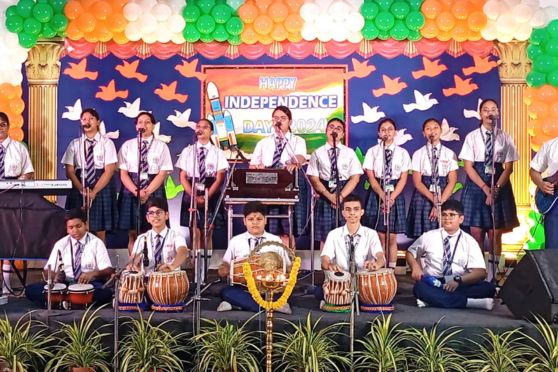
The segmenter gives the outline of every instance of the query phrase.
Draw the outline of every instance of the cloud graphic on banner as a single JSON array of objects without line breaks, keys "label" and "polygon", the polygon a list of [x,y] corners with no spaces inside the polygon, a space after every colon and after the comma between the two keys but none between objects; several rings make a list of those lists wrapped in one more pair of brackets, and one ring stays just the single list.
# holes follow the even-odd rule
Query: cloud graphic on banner
[{"label": "cloud graphic on banner", "polygon": [[440,137],[442,141],[457,141],[461,140],[459,134],[455,133],[458,129],[459,128],[454,127],[450,127],[450,126],[446,118],[444,118],[441,126],[442,132]]},{"label": "cloud graphic on banner", "polygon": [[115,67],[116,70],[119,71],[122,76],[131,79],[136,79],[142,83],[147,80],[147,75],[136,72],[139,65],[139,60],[134,61],[130,63],[124,60],[123,59],[123,64]]},{"label": "cloud graphic on banner", "polygon": [[160,134],[160,126],[161,126],[160,122],[157,122],[154,126],[153,130],[153,134],[155,138],[167,144],[171,142],[171,136]]},{"label": "cloud graphic on banner", "polygon": [[440,59],[432,61],[425,57],[422,58],[424,69],[420,70],[412,71],[412,75],[414,79],[419,79],[423,77],[433,77],[437,76],[443,72],[447,70],[447,66],[443,64],[440,64]]},{"label": "cloud graphic on banner", "polygon": [[114,79],[109,82],[108,86],[99,86],[100,91],[95,94],[95,97],[105,101],[112,101],[117,98],[122,98],[124,99],[128,97],[128,90],[117,90],[115,85],[115,81]]},{"label": "cloud graphic on banner", "polygon": [[477,109],[471,110],[467,109],[463,109],[463,116],[466,118],[474,118],[480,120],[480,112],[479,114],[480,108],[480,104],[482,103],[482,99],[479,98],[478,100]]},{"label": "cloud graphic on banner", "polygon": [[352,58],[353,71],[350,71],[343,74],[343,79],[348,80],[354,77],[359,78],[367,77],[377,69],[374,65],[368,65],[368,60],[361,62],[354,58]]},{"label": "cloud graphic on banner", "polygon": [[192,121],[189,120],[191,113],[191,109],[189,108],[183,112],[177,111],[179,110],[173,110],[175,111],[175,115],[168,115],[167,120],[171,121],[175,126],[181,128],[185,128],[187,127],[192,129],[195,130],[196,122]]},{"label": "cloud graphic on banner", "polygon": [[395,144],[399,146],[403,145],[407,142],[413,139],[412,135],[407,133],[405,133],[407,129],[408,128],[404,128],[396,131],[396,135],[394,139]]},{"label": "cloud graphic on banner", "polygon": [[367,103],[363,102],[362,101],[363,115],[350,116],[353,123],[358,123],[363,122],[371,123],[375,122],[384,117],[385,117],[385,113],[379,110],[378,112],[379,106],[370,107]]},{"label": "cloud graphic on banner", "polygon": [[66,106],[64,107],[68,110],[66,112],[62,113],[62,118],[68,119],[69,120],[76,121],[80,120],[82,109],[81,99],[77,99],[74,104],[73,106]]},{"label": "cloud graphic on banner", "polygon": [[79,63],[75,63],[69,62],[68,65],[71,66],[64,69],[63,74],[67,75],[77,80],[82,79],[96,80],[98,76],[98,72],[91,71],[87,71],[87,59],[83,58]]},{"label": "cloud graphic on banner", "polygon": [[464,67],[462,70],[464,75],[467,76],[471,75],[475,73],[483,74],[488,72],[499,65],[496,61],[490,61],[490,56],[484,57],[477,56],[473,56],[474,62],[474,66],[470,67]]},{"label": "cloud graphic on banner", "polygon": [[400,82],[400,76],[393,79],[390,78],[386,75],[381,75],[384,83],[384,88],[374,89],[373,88],[372,92],[375,97],[379,97],[383,95],[394,95],[400,92],[408,86],[405,82]]},{"label": "cloud graphic on banner", "polygon": [[443,89],[443,94],[446,96],[457,95],[464,96],[478,89],[478,85],[471,82],[472,78],[462,79],[457,75],[454,75],[454,82],[455,86],[453,87]]},{"label": "cloud graphic on banner", "polygon": [[183,60],[181,65],[176,65],[175,68],[181,75],[187,78],[196,78],[200,80],[200,81],[204,81],[206,78],[206,74],[199,72],[196,71],[198,63],[198,59],[196,59],[188,63],[187,61]]},{"label": "cloud graphic on banner", "polygon": [[[141,99],[142,98],[138,98],[132,103],[125,101],[124,102],[125,106],[119,107],[118,112],[129,118],[136,118],[139,113],[148,110],[144,110],[140,109]],[[152,111],[147,111],[150,112]]]},{"label": "cloud graphic on banner", "polygon": [[437,99],[430,97],[432,93],[423,94],[417,90],[414,90],[415,103],[403,104],[403,108],[407,113],[414,110],[425,111],[429,109],[435,105],[439,103]]},{"label": "cloud graphic on banner", "polygon": [[155,88],[154,93],[164,100],[167,101],[177,100],[178,102],[183,103],[187,100],[188,96],[187,94],[176,93],[177,81],[173,81],[172,83],[168,84],[160,83],[161,88]]},{"label": "cloud graphic on banner", "polygon": [[111,132],[106,133],[106,129],[104,121],[101,121],[99,129],[100,133],[105,136],[109,138],[114,140],[119,138],[120,131],[118,130]]}]

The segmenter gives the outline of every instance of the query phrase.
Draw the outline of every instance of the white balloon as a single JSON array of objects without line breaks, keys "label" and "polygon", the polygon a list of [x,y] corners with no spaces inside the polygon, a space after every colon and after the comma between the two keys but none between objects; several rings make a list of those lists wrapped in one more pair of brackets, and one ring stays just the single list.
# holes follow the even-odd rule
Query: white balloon
[{"label": "white balloon", "polygon": [[330,29],[326,29],[328,30],[319,31],[318,34],[317,38],[322,42],[329,42],[332,38],[332,30]]},{"label": "white balloon", "polygon": [[131,41],[137,41],[141,39],[142,35],[142,33],[137,22],[131,22],[126,26],[125,33],[126,37]]},{"label": "white balloon", "polygon": [[176,33],[172,35],[171,41],[176,44],[182,44],[186,42],[184,38],[182,33]]},{"label": "white balloon", "polygon": [[317,19],[315,23],[318,34],[322,33],[323,32],[330,32],[331,30],[332,25],[333,21],[331,17],[329,15],[325,14],[323,15],[322,15]]},{"label": "white balloon", "polygon": [[351,9],[350,8],[345,2],[341,0],[337,0],[332,3],[328,9],[328,14],[334,19],[341,21],[345,21],[346,18],[349,14]]},{"label": "white balloon", "polygon": [[305,23],[302,28],[301,31],[301,35],[304,40],[311,41],[316,39],[317,37],[317,31],[313,24]]},{"label": "white balloon", "polygon": [[530,36],[532,31],[532,27],[527,23],[520,23],[519,25],[518,23],[515,33],[514,38],[519,41],[524,41],[528,40]]},{"label": "white balloon", "polygon": [[515,30],[516,23],[512,15],[510,14],[506,14],[501,16],[500,16],[496,25],[496,28],[498,32],[498,37],[501,42],[500,35],[509,35],[513,36],[513,34]]},{"label": "white balloon", "polygon": [[149,12],[149,10],[153,8],[157,3],[157,0],[136,0],[136,1],[141,7],[144,11],[145,12]]},{"label": "white balloon", "polygon": [[546,16],[546,19],[547,23],[551,21],[551,20],[558,19],[558,8],[553,6],[547,6],[549,7],[545,7],[543,10]]},{"label": "white balloon", "polygon": [[362,41],[363,37],[361,32],[350,32],[347,38],[347,40],[351,43],[355,43],[353,44],[359,43]]},{"label": "white balloon", "polygon": [[349,32],[345,26],[341,23],[337,22],[333,22],[331,26],[332,31],[331,36],[333,40],[338,42],[342,42],[346,40],[349,34]]},{"label": "white balloon", "polygon": [[159,27],[157,29],[155,33],[157,37],[157,41],[162,42],[160,43],[165,43],[169,42],[172,38],[173,34],[166,26],[167,25],[163,24],[159,23]]},{"label": "white balloon", "polygon": [[157,28],[157,22],[155,18],[150,14],[144,14],[138,21],[140,29],[143,35],[155,32]]},{"label": "white balloon", "polygon": [[497,36],[497,39],[501,42],[505,43],[510,42],[513,40],[513,33],[501,33],[499,32]]},{"label": "white balloon", "polygon": [[314,0],[314,2],[320,9],[327,10],[333,1],[334,0]]},{"label": "white balloon", "polygon": [[540,0],[540,6],[543,7],[556,5],[556,4],[555,0]]},{"label": "white balloon", "polygon": [[181,15],[177,14],[173,14],[167,21],[167,25],[170,31],[174,33],[181,33],[185,27],[185,21],[183,17]]},{"label": "white balloon", "polygon": [[500,10],[501,8],[500,3],[496,0],[490,0],[485,3],[483,10],[485,14],[489,20],[496,20],[500,14]]},{"label": "white balloon", "polygon": [[519,4],[522,1],[520,0],[502,0],[500,1],[508,5],[509,8],[512,8]]},{"label": "white balloon", "polygon": [[312,3],[306,3],[300,7],[300,15],[306,23],[310,23],[315,21],[314,20],[318,17],[316,16],[320,13],[320,9],[316,4]]},{"label": "white balloon", "polygon": [[158,22],[159,21],[165,21],[172,15],[172,11],[170,7],[168,5],[164,4],[157,4],[151,9],[151,13],[154,15]]},{"label": "white balloon", "polygon": [[519,5],[514,6],[512,10],[512,14],[515,20],[520,23],[524,23],[529,21],[532,17],[536,9],[536,8],[533,7],[525,4],[517,4]]},{"label": "white balloon", "polygon": [[128,3],[124,6],[123,10],[123,14],[126,19],[131,22],[137,21],[139,19],[142,14],[142,9],[139,4],[135,3]]},{"label": "white balloon", "polygon": [[16,85],[17,86],[22,84],[23,80],[23,76],[21,72],[21,65],[20,68],[10,73],[8,77],[7,75],[7,80],[6,82],[12,85]]},{"label": "white balloon", "polygon": [[145,43],[150,44],[157,42],[157,36],[158,38],[157,32],[152,32],[148,33],[144,33],[142,36],[142,39]]},{"label": "white balloon", "polygon": [[548,20],[547,16],[544,10],[540,9],[533,14],[533,15],[529,22],[531,27],[536,28],[542,27],[547,24]]},{"label": "white balloon", "polygon": [[365,22],[364,18],[361,13],[356,12],[352,12],[347,16],[345,26],[349,32],[356,32],[361,31],[365,24]]},{"label": "white balloon", "polygon": [[496,23],[492,20],[488,20],[487,24],[486,25],[481,31],[481,36],[486,40],[495,40],[497,36]]}]

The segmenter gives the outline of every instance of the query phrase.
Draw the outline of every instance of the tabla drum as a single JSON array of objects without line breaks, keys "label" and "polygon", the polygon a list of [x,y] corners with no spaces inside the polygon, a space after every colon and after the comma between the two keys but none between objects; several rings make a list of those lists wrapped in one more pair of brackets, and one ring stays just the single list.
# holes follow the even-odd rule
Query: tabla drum
[{"label": "tabla drum", "polygon": [[122,311],[137,311],[138,307],[142,309],[144,302],[144,295],[145,289],[144,274],[136,272],[124,271],[121,276],[118,297],[118,309]]},{"label": "tabla drum", "polygon": [[94,286],[91,284],[73,284],[68,286],[67,298],[69,309],[73,310],[80,309],[84,309],[93,303],[93,298]]},{"label": "tabla drum", "polygon": [[326,274],[323,288],[325,304],[323,304],[322,309],[327,312],[346,312],[350,311],[351,301],[351,277],[349,273],[345,272],[337,272],[327,271]]},{"label": "tabla drum", "polygon": [[[61,309],[63,308],[63,302],[65,299],[67,287],[65,283],[53,283],[51,290],[51,304],[52,308],[56,308]],[[48,284],[46,284],[43,291],[45,298],[45,303],[48,304]]]},{"label": "tabla drum", "polygon": [[151,273],[148,280],[147,289],[148,295],[152,302],[152,310],[168,312],[175,312],[182,311],[184,307],[189,288],[189,283],[187,275],[185,271],[174,271],[170,272],[155,272]]},{"label": "tabla drum", "polygon": [[263,270],[259,263],[259,256],[254,255],[241,259],[233,260],[231,261],[230,278],[230,284],[232,285],[237,284],[246,285],[246,280],[244,276],[243,269],[243,264],[246,262],[250,263],[252,271],[253,277],[256,278],[258,274]]},{"label": "tabla drum", "polygon": [[394,270],[390,268],[383,268],[376,271],[367,272],[363,271],[357,273],[357,279],[359,291],[360,310],[364,312],[390,312],[394,310],[393,300],[397,291],[397,282],[394,274]]}]

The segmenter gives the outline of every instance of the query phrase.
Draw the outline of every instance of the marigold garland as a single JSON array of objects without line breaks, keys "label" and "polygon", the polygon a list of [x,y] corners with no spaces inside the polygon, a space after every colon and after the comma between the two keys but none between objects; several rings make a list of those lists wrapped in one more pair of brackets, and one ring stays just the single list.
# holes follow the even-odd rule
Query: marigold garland
[{"label": "marigold garland", "polygon": [[279,309],[285,305],[293,290],[296,283],[298,272],[301,265],[301,261],[300,257],[296,257],[291,269],[288,282],[280,298],[276,301],[267,301],[263,299],[256,285],[250,265],[247,261],[243,265],[243,272],[246,279],[247,285],[249,292],[258,305],[267,311]]}]

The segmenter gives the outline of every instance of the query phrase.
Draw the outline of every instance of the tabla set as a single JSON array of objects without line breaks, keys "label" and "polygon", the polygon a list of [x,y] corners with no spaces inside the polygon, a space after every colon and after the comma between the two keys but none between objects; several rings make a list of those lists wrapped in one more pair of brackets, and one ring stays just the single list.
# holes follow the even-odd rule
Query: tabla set
[{"label": "tabla set", "polygon": [[[54,283],[51,288],[51,307],[57,309],[67,309],[69,310],[84,309],[93,302],[93,298],[94,286],[90,284],[72,284],[68,286],[63,283]],[[45,302],[48,302],[48,283],[44,287]]]},{"label": "tabla set", "polygon": [[[392,302],[397,290],[397,283],[393,269],[383,268],[376,271],[361,271],[356,273],[357,279],[358,291],[360,310],[364,312],[390,312],[394,310],[394,306]],[[329,312],[347,312],[351,311],[352,290],[351,285],[351,275],[346,272],[335,272],[327,271],[323,287],[325,304],[322,306],[322,310]]]},{"label": "tabla set", "polygon": [[183,310],[185,305],[185,301],[189,290],[189,282],[186,271],[181,271],[161,272],[152,272],[147,278],[143,273],[130,271],[124,271],[121,276],[118,295],[118,309],[124,311],[137,311],[138,309],[147,310],[149,302],[152,310],[164,312],[179,312]]}]

